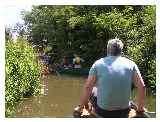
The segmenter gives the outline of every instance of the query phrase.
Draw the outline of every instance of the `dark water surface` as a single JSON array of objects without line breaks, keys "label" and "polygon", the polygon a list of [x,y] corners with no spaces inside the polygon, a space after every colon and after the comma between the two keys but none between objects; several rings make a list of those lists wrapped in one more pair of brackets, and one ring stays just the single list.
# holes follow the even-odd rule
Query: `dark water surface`
[{"label": "dark water surface", "polygon": [[[24,100],[17,105],[16,112],[16,117],[42,117],[61,118],[72,117],[73,108],[77,105],[79,104],[81,90],[85,80],[86,79],[82,77],[68,76],[61,76],[49,75],[42,80],[43,87],[41,90],[42,95],[40,95],[36,97],[32,97],[24,99]],[[155,111],[156,107],[155,100],[156,102],[155,96],[151,95],[148,91],[147,93],[146,104],[146,108],[150,111]],[[134,90],[132,97],[133,99],[135,95],[135,91]]]}]

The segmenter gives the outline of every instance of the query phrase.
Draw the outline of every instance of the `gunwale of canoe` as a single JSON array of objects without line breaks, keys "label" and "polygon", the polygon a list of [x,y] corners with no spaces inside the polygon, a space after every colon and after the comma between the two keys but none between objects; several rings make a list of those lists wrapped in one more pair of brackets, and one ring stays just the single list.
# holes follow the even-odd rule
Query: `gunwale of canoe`
[{"label": "gunwale of canoe", "polygon": [[[129,113],[128,118],[154,118],[152,117],[148,114],[147,115],[144,111],[144,113],[140,113],[140,114],[135,111],[137,110],[131,109]],[[86,109],[84,107],[82,114],[78,117],[74,117],[77,118],[97,118],[95,114],[96,113],[90,112]]]}]

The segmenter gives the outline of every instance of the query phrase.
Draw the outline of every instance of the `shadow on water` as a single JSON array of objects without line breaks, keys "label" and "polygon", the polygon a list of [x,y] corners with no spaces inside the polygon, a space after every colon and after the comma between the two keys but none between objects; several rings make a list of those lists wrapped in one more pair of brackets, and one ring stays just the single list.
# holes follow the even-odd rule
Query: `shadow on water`
[{"label": "shadow on water", "polygon": [[[73,108],[79,103],[81,90],[85,80],[86,79],[82,77],[66,76],[60,76],[50,75],[44,78],[43,77],[42,84],[41,95],[34,97],[34,96],[25,99],[17,105],[16,112],[16,117],[42,117],[63,118],[72,117]],[[155,111],[155,96],[151,95],[152,94],[147,94],[147,99],[146,104],[147,109],[151,111]],[[133,99],[135,95],[135,91],[134,91],[132,97],[133,95]]]}]

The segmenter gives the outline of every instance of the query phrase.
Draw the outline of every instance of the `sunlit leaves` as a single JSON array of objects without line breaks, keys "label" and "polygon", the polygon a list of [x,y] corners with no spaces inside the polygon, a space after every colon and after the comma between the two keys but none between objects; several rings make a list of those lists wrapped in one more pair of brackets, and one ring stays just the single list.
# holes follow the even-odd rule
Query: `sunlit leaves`
[{"label": "sunlit leaves", "polygon": [[11,42],[13,41],[9,41],[6,43],[5,58],[6,63],[5,66],[5,72],[6,70],[5,79],[5,98],[6,112],[6,116],[13,116],[10,114],[14,113],[12,111],[14,108],[17,102],[21,99],[26,95],[31,94],[33,94],[38,91],[40,84],[40,79],[39,81],[40,73],[40,67],[37,61],[36,57],[35,52],[32,47],[27,41],[22,39],[18,39],[16,43]]}]

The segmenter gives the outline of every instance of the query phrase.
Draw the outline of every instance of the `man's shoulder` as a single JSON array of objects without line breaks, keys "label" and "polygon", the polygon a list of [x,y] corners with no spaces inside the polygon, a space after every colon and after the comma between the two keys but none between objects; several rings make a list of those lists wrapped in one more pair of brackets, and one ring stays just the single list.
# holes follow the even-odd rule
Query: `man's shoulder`
[{"label": "man's shoulder", "polygon": [[135,62],[131,59],[130,59],[127,57],[121,57],[122,62],[129,63],[127,64],[135,65]]},{"label": "man's shoulder", "polygon": [[101,59],[96,60],[94,64],[97,64],[102,63],[104,58],[99,58]]}]

